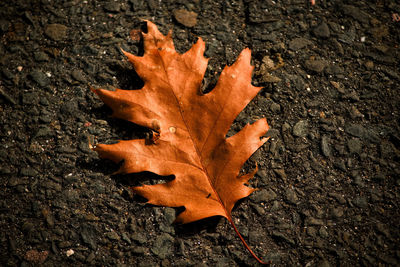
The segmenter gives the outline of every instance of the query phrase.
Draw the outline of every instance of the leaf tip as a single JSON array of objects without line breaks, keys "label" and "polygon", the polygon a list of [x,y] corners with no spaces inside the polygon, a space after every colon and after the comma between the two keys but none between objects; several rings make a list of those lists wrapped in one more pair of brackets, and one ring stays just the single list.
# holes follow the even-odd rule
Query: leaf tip
[{"label": "leaf tip", "polygon": [[126,51],[121,48],[120,47],[121,52],[125,55],[132,64],[134,64],[136,58],[137,57],[132,54]]},{"label": "leaf tip", "polygon": [[125,55],[128,53],[124,50],[124,49],[120,47],[121,52]]},{"label": "leaf tip", "polygon": [[248,48],[244,48],[240,54],[238,58],[238,60],[241,59],[241,60],[245,60],[250,62],[251,58],[251,50]]},{"label": "leaf tip", "polygon": [[159,37],[163,36],[154,23],[148,20],[146,21],[147,23],[147,34],[150,34],[152,36],[161,36]]}]

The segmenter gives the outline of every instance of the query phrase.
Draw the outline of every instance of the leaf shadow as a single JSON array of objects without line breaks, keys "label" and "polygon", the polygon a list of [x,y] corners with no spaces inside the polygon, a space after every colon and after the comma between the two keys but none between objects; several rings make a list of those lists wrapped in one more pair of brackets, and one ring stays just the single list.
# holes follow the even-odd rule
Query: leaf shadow
[{"label": "leaf shadow", "polygon": [[[199,233],[205,230],[209,233],[216,233],[217,231],[217,227],[220,222],[223,218],[219,216],[214,216],[190,223],[186,224],[172,224],[175,229],[175,233],[178,237],[182,238],[183,237],[190,237]],[[177,208],[177,214],[183,211],[184,210],[183,206],[182,208]]]},{"label": "leaf shadow", "polygon": [[146,127],[139,125],[129,121],[113,117],[111,108],[104,104],[100,107],[91,109],[96,119],[105,120],[109,126],[112,131],[118,134],[117,140],[128,140],[146,138],[152,131]]},{"label": "leaf shadow", "polygon": [[173,180],[175,176],[173,175],[165,176],[161,176],[154,173],[148,171],[144,171],[144,172],[125,174],[118,174],[112,175],[113,178],[118,184],[129,187],[138,186],[145,184],[151,185],[158,184]]},{"label": "leaf shadow", "polygon": [[213,65],[209,64],[214,60],[212,59],[208,60],[210,61],[208,65],[205,73],[200,87],[200,91],[202,94],[206,94],[211,92],[215,87],[217,84],[220,74],[220,72],[216,72],[212,67]]},{"label": "leaf shadow", "polygon": [[[115,73],[115,77],[119,85],[120,89],[129,90],[136,90],[141,89],[144,85],[144,81],[140,77],[132,65],[127,59],[125,55],[120,51],[124,60],[113,61],[108,65],[109,69]],[[132,48],[132,52],[126,51],[136,56],[142,57],[144,54],[144,43],[143,38],[140,38],[139,42],[135,44]],[[140,22],[138,27],[140,31],[146,33],[147,31],[147,22]]]},{"label": "leaf shadow", "polygon": [[111,70],[115,73],[115,77],[117,81],[120,88],[120,89],[129,90],[136,90],[140,89],[144,86],[144,82],[130,63],[125,61],[126,62],[121,62],[117,61],[119,62],[113,62],[113,63],[109,65],[110,71]]},{"label": "leaf shadow", "polygon": [[[205,231],[209,234],[217,234],[215,233],[221,234],[220,230],[217,229],[219,224],[223,221],[228,224],[230,223],[223,217],[221,216],[214,216],[210,217],[186,224],[173,224],[174,229],[177,236],[181,238],[194,236],[195,235]],[[245,200],[246,199],[240,199],[235,204],[233,210],[235,213],[235,209],[238,213],[239,208]],[[184,211],[184,207],[179,207],[181,208],[176,208],[177,212],[177,216],[179,213]],[[223,242],[221,239],[219,242]]]}]

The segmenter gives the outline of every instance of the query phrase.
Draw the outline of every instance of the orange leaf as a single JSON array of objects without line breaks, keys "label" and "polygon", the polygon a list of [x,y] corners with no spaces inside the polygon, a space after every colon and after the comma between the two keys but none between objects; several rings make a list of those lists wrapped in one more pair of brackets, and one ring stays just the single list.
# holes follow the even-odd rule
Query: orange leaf
[{"label": "orange leaf", "polygon": [[175,50],[170,32],[167,36],[162,35],[153,23],[147,21],[148,33],[143,33],[144,51],[142,58],[123,51],[145,83],[141,90],[121,90],[111,91],[100,89],[94,90],[101,100],[112,108],[114,116],[149,128],[157,133],[157,139],[150,143],[143,139],[124,141],[111,145],[99,144],[95,149],[101,157],[118,162],[124,161],[118,173],[134,173],[148,171],[164,176],[174,175],[175,179],[166,183],[153,185],[145,185],[131,188],[134,192],[146,198],[150,204],[172,207],[185,207],[184,211],[177,217],[176,222],[188,223],[212,216],[223,216],[230,222],[246,247],[258,261],[262,263],[254,254],[240,235],[233,223],[231,212],[234,205],[239,199],[246,197],[255,190],[244,185],[254,176],[256,171],[239,177],[239,172],[245,162],[268,138],[261,138],[269,129],[266,119],[261,119],[251,125],[247,125],[235,135],[226,139],[226,134],[235,118],[262,88],[251,85],[251,76],[253,68],[250,64],[251,54],[249,49],[244,49],[234,64],[224,69],[215,88],[210,93],[202,94],[200,88],[206,69],[208,61],[204,56],[205,44],[201,38],[184,54],[178,54]]}]

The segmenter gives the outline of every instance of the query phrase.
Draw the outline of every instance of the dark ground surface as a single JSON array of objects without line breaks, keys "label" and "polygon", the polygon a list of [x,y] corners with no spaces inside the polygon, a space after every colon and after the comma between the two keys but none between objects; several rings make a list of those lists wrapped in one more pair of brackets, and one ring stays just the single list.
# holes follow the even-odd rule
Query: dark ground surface
[{"label": "dark ground surface", "polygon": [[[89,142],[100,143],[145,136],[144,130],[109,117],[110,112],[90,90],[90,85],[97,88],[109,85],[125,89],[136,88],[141,86],[118,47],[135,54],[143,52],[141,43],[128,37],[130,30],[143,28],[142,18],[152,20],[164,33],[173,28],[175,45],[180,52],[186,51],[199,35],[206,41],[206,56],[211,58],[207,75],[207,88],[212,88],[223,66],[232,63],[243,48],[251,47],[255,66],[254,85],[266,87],[240,115],[232,127],[231,134],[258,117],[266,117],[271,125],[271,140],[252,156],[246,168],[252,168],[258,161],[259,171],[251,185],[262,189],[238,204],[233,214],[237,226],[257,255],[277,266],[400,266],[399,217],[400,158],[399,109],[400,24],[392,21],[391,14],[400,10],[400,5],[394,1],[318,1],[312,8],[306,0],[276,1],[199,1],[127,1],[48,1],[37,1],[0,1],[0,76],[0,172],[1,176],[0,205],[0,261],[2,266],[26,266],[42,264],[46,266],[229,266],[256,265],[225,219],[210,219],[184,226],[170,226],[175,217],[175,209],[148,206],[130,196],[128,188],[132,176],[111,177],[117,166],[100,159],[89,148]],[[180,8],[198,13],[197,24],[190,28],[179,23],[173,14]],[[267,56],[274,60],[277,70],[269,70]],[[279,68],[279,57],[285,65]]]}]

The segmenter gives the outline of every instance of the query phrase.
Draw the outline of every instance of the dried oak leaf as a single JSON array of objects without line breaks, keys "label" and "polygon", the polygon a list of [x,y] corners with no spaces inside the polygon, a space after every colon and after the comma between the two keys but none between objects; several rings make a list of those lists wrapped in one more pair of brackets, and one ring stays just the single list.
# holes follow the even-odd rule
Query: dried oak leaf
[{"label": "dried oak leaf", "polygon": [[139,57],[123,51],[145,84],[141,90],[121,90],[111,91],[100,89],[94,90],[104,103],[112,108],[114,117],[124,119],[151,129],[157,134],[157,138],[150,143],[143,139],[123,141],[111,145],[99,144],[94,149],[100,157],[123,163],[118,173],[134,173],[149,171],[164,176],[174,175],[176,179],[162,184],[137,186],[132,188],[133,192],[145,197],[150,204],[172,207],[185,207],[184,211],[178,215],[175,222],[188,223],[212,216],[223,216],[230,222],[243,243],[256,259],[261,262],[254,254],[243,239],[233,223],[231,212],[236,202],[252,193],[256,189],[250,188],[245,185],[257,170],[239,177],[239,172],[245,161],[268,139],[263,137],[269,128],[265,118],[245,127],[232,137],[226,138],[226,134],[234,120],[244,107],[254,98],[261,88],[251,85],[251,76],[253,68],[250,64],[251,54],[250,49],[244,49],[232,66],[225,67],[215,87],[210,93],[204,94],[199,90],[209,61],[204,56],[205,44],[201,38],[185,54],[178,54],[175,50],[170,31],[167,36],[162,35],[153,23],[147,21],[148,33],[143,33],[144,47],[144,57]]}]

